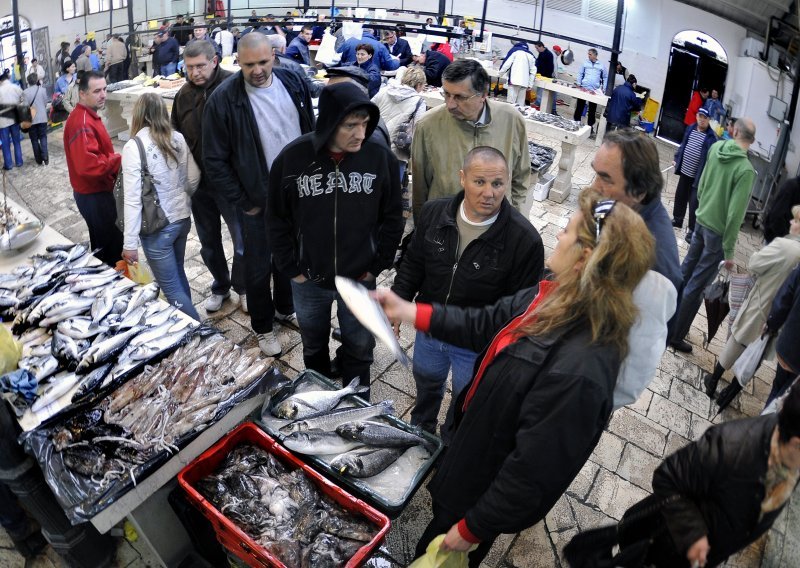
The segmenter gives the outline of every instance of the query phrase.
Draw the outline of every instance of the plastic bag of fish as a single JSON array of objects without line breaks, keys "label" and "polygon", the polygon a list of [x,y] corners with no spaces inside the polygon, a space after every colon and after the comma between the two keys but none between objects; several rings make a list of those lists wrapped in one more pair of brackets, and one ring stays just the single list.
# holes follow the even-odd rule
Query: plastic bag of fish
[{"label": "plastic bag of fish", "polygon": [[289,568],[341,567],[377,534],[375,527],[349,513],[327,496],[321,494],[300,468],[290,471],[273,456],[256,445],[240,445],[223,460],[216,473],[198,481],[195,488],[224,515]]},{"label": "plastic bag of fish", "polygon": [[252,394],[270,369],[269,361],[261,358],[258,349],[245,350],[216,333],[209,337],[196,336],[155,365],[149,366],[94,406],[80,411],[59,424],[26,433],[23,437],[26,450],[37,458],[48,482],[71,520],[78,522],[97,514],[205,428],[216,421],[239,402]]}]

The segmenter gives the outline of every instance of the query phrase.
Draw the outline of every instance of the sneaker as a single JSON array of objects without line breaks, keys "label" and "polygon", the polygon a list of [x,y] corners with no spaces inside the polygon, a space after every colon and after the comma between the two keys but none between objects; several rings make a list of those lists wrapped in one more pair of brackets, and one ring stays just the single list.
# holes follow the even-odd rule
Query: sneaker
[{"label": "sneaker", "polygon": [[295,329],[299,329],[298,321],[295,312],[288,314],[283,314],[276,311],[274,314],[274,320],[284,325],[295,328]]},{"label": "sneaker", "polygon": [[243,293],[239,295],[239,298],[241,310],[246,314],[249,313],[248,309],[247,298],[246,294]]},{"label": "sneaker", "polygon": [[687,244],[691,244],[692,240],[693,232],[691,231],[687,231],[685,235],[684,239]]},{"label": "sneaker", "polygon": [[668,344],[676,351],[686,353],[692,353],[692,345],[687,342],[688,341],[682,340],[673,340]]},{"label": "sneaker", "polygon": [[223,303],[226,299],[230,297],[230,292],[223,295],[217,294],[212,294],[207,298],[204,304],[204,307],[207,312],[216,312],[221,308]]},{"label": "sneaker", "polygon": [[259,347],[264,354],[271,357],[275,357],[281,354],[282,350],[281,345],[273,331],[261,334],[257,334],[257,336]]}]

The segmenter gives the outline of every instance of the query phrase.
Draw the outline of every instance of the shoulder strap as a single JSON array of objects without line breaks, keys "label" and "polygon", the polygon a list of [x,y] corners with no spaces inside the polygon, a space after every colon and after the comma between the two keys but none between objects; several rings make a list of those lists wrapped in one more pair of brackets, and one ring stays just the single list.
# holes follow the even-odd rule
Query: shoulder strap
[{"label": "shoulder strap", "polygon": [[[154,188],[151,175],[148,168],[145,150],[142,142],[138,136],[133,136],[139,150],[141,164],[142,196],[155,190]],[[149,179],[152,183],[144,183]]]},{"label": "shoulder strap", "polygon": [[418,101],[413,112],[411,114],[409,118],[409,122],[415,121],[414,120],[419,109],[422,103],[424,102],[421,96],[419,96]]}]

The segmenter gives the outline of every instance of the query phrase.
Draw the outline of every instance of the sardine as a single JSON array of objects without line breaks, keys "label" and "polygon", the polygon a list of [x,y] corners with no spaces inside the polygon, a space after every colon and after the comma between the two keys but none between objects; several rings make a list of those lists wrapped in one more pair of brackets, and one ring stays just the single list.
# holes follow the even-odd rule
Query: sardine
[{"label": "sardine", "polygon": [[283,442],[286,447],[291,450],[301,454],[310,455],[340,454],[363,446],[363,443],[345,439],[334,432],[327,432],[312,431],[308,432],[295,432],[286,437]]},{"label": "sardine", "polygon": [[377,404],[365,407],[358,407],[335,409],[331,411],[309,416],[303,419],[297,420],[280,428],[280,432],[287,434],[294,432],[313,430],[335,431],[337,427],[343,424],[364,420],[383,415],[390,415],[394,413],[393,401],[383,401]]},{"label": "sardine", "polygon": [[308,416],[333,409],[345,396],[367,391],[368,387],[359,387],[359,379],[355,378],[346,388],[335,391],[322,390],[306,392],[290,396],[274,407],[273,413],[276,417],[293,420],[304,418]]},{"label": "sardine", "polygon": [[351,451],[340,455],[334,458],[330,463],[331,468],[344,475],[360,478],[365,478],[372,477],[383,471],[393,463],[404,453],[405,449],[401,448],[371,448]]}]

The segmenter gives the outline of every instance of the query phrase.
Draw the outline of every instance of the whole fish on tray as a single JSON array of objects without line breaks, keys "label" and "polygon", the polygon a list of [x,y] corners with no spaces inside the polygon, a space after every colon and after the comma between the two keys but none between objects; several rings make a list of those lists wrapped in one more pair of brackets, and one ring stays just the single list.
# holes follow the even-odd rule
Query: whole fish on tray
[{"label": "whole fish on tray", "polygon": [[375,476],[383,471],[396,461],[404,453],[405,448],[392,447],[390,448],[363,448],[350,451],[336,457],[330,462],[331,467],[343,474],[359,478],[366,478]]},{"label": "whole fish on tray", "polygon": [[394,414],[393,401],[383,401],[374,405],[363,407],[355,407],[336,409],[308,416],[302,419],[297,420],[280,428],[280,432],[287,434],[311,430],[335,431],[338,426],[351,422],[360,421],[379,416]]},{"label": "whole fish on tray", "polygon": [[359,379],[355,378],[347,387],[336,391],[322,390],[311,391],[293,395],[279,403],[273,410],[273,414],[280,418],[295,420],[333,409],[346,396],[367,391],[368,387],[359,387]]}]

